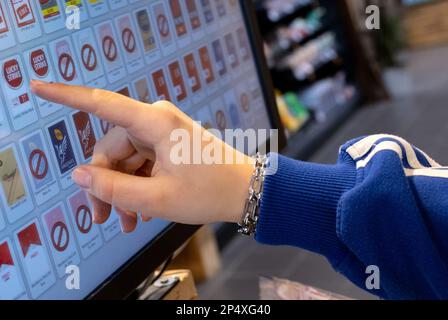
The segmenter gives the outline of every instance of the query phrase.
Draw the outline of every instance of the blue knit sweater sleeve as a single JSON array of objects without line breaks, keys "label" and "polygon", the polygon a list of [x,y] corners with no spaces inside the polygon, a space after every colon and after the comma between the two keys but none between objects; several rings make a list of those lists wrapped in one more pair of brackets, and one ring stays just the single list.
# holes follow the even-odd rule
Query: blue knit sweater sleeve
[{"label": "blue knit sweater sleeve", "polygon": [[[336,270],[344,275],[361,288],[386,299],[448,299],[448,168],[442,167],[423,152],[399,137],[387,135],[376,135],[357,139],[349,142],[341,148],[338,163],[334,165],[323,165],[301,162],[274,155],[278,161],[277,173],[266,176],[265,186],[256,237],[259,242],[274,245],[290,245],[300,247],[324,255]],[[367,290],[366,285],[368,265],[378,267],[380,274],[380,289]]]}]

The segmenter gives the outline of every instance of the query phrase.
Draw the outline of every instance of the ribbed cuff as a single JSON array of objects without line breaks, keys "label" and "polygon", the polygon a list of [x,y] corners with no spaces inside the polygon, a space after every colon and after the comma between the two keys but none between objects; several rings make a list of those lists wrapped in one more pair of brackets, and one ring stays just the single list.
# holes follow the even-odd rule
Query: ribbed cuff
[{"label": "ribbed cuff", "polygon": [[356,176],[355,168],[349,164],[323,165],[301,162],[278,156],[278,168],[276,173],[266,177],[256,237],[257,241],[265,244],[278,245],[292,245],[321,254],[330,259],[342,258],[346,250],[344,246],[337,237],[336,226],[336,214],[338,203],[343,193],[349,190],[355,186]]}]

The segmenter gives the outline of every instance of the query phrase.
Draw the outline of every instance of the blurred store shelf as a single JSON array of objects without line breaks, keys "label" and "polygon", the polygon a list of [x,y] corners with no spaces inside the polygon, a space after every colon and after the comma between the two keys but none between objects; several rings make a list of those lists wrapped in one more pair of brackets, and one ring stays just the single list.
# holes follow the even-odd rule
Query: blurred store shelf
[{"label": "blurred store shelf", "polygon": [[315,150],[315,145],[322,145],[335,130],[337,128],[352,114],[354,109],[359,105],[359,96],[355,96],[344,105],[335,106],[326,113],[326,119],[324,123],[313,121],[315,122],[310,123],[301,130],[290,137],[287,147],[283,150],[282,154],[291,158],[298,159],[308,159]]}]

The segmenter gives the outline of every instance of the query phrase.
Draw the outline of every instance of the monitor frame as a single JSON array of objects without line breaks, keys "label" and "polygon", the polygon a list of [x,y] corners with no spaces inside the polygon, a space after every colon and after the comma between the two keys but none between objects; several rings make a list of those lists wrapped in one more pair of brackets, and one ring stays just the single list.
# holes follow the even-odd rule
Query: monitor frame
[{"label": "monitor frame", "polygon": [[[172,223],[118,269],[107,279],[88,295],[85,299],[99,300],[124,299],[128,298],[143,281],[187,241],[189,240],[201,226],[191,226],[174,223]],[[276,103],[274,91],[269,69],[263,51],[263,42],[258,25],[255,8],[252,1],[242,0],[238,0],[241,6],[244,21],[249,34],[249,40],[254,58],[269,116],[272,128],[278,129],[278,151],[285,147],[286,143],[286,137],[280,119]],[[270,140],[267,140],[267,148],[269,152]]]}]

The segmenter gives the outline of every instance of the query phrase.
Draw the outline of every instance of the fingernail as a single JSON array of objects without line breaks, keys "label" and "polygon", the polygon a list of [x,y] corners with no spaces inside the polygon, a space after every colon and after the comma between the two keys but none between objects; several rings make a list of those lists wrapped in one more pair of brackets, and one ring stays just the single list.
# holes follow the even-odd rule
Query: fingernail
[{"label": "fingernail", "polygon": [[119,226],[120,224],[121,233],[124,234],[128,233],[124,225],[124,222],[123,215],[125,215],[125,212],[123,210],[116,208],[115,209],[119,217]]},{"label": "fingernail", "polygon": [[128,234],[129,232],[129,230],[124,226],[124,222],[122,221],[120,221],[120,226],[122,235],[123,234]]},{"label": "fingernail", "polygon": [[73,171],[72,175],[72,178],[75,183],[79,186],[84,189],[90,189],[92,182],[92,177],[90,173],[87,170],[83,168],[77,168]]},{"label": "fingernail", "polygon": [[38,80],[31,80],[30,83],[30,88],[33,93],[35,93],[36,87],[47,84],[46,82]]}]

